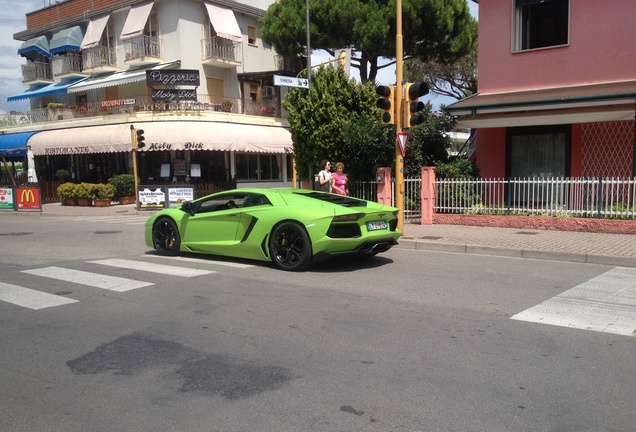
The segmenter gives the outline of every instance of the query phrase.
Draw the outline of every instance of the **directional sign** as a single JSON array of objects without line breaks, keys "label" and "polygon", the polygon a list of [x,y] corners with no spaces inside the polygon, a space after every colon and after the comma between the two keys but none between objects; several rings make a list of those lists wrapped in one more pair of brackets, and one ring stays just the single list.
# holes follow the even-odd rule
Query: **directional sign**
[{"label": "directional sign", "polygon": [[308,79],[304,78],[290,77],[286,76],[274,75],[273,78],[274,85],[291,87],[304,88],[309,89],[309,83]]},{"label": "directional sign", "polygon": [[397,136],[399,143],[401,151],[403,157],[405,157],[407,143],[409,138],[410,134],[409,132],[397,132]]}]

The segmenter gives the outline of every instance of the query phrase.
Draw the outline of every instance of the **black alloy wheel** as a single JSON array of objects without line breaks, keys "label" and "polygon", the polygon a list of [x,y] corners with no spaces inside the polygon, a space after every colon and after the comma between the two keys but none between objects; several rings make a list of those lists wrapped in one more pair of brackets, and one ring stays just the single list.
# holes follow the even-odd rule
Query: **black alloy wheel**
[{"label": "black alloy wheel", "polygon": [[293,222],[284,222],[275,227],[270,236],[270,253],[273,263],[279,268],[283,270],[294,271],[300,271],[305,269],[311,264],[312,256],[312,249],[310,240],[308,234],[302,226]]},{"label": "black alloy wheel", "polygon": [[175,256],[179,254],[180,250],[180,235],[177,227],[174,221],[168,218],[162,218],[156,222],[153,228],[153,244],[155,249],[160,255],[167,256]]}]

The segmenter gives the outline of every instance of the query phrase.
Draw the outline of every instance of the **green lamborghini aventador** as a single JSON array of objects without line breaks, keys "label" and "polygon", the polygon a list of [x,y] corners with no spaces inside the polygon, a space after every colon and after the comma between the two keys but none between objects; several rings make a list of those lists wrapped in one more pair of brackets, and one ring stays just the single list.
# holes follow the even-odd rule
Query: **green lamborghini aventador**
[{"label": "green lamborghini aventador", "polygon": [[295,271],[304,270],[314,262],[335,256],[360,255],[372,255],[386,251],[396,244],[402,233],[397,228],[397,208],[355,198],[309,190],[288,188],[268,189],[258,189],[254,188],[225,191],[183,203],[180,208],[170,208],[159,211],[148,220],[145,226],[145,242],[162,255],[177,255],[181,252],[211,254],[273,262],[279,269]]}]

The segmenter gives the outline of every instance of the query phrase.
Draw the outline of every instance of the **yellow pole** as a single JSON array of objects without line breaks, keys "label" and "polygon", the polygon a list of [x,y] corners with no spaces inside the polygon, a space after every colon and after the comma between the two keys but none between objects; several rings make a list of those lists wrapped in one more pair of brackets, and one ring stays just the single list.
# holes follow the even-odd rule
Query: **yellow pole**
[{"label": "yellow pole", "polygon": [[135,200],[137,200],[138,179],[137,160],[137,146],[136,133],[135,129],[133,125],[130,126],[131,132],[131,143],[132,151],[133,167],[133,171],[135,191]]},{"label": "yellow pole", "polygon": [[[403,76],[403,49],[402,26],[402,0],[397,0],[396,5],[396,82],[395,101],[391,102],[395,104],[396,131],[400,133],[403,129],[402,108],[403,102],[403,88],[402,84]],[[396,183],[395,186],[395,207],[399,208],[398,219],[398,229],[403,230],[404,212],[404,173],[403,171],[404,163],[400,145],[396,133],[395,156],[396,161],[395,174]]]}]

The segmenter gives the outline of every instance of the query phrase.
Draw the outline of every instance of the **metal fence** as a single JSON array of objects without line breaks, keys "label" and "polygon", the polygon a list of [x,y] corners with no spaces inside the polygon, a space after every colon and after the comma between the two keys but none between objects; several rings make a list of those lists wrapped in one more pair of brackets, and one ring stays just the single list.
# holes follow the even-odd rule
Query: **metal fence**
[{"label": "metal fence", "polygon": [[[436,196],[434,208],[435,213],[511,215],[570,216],[578,217],[624,219],[636,219],[636,178],[547,178],[437,179],[435,186]],[[419,223],[421,216],[421,178],[405,178],[404,183],[404,208],[405,222]],[[357,182],[350,187],[352,196],[377,201],[377,182]]]}]

